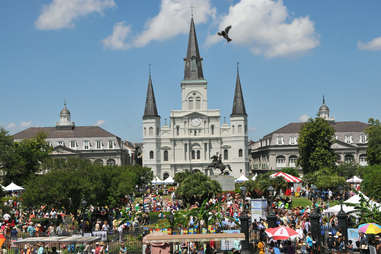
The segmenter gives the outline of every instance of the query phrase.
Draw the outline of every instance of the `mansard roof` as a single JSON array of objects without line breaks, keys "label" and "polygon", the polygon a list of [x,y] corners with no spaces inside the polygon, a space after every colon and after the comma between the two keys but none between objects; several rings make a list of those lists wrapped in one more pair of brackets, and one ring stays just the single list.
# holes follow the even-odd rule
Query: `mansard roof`
[{"label": "mansard roof", "polygon": [[118,137],[111,133],[98,126],[77,126],[72,129],[58,129],[55,127],[33,127],[29,128],[17,133],[12,137],[15,139],[26,139],[35,137],[38,134],[42,132],[46,134],[48,139],[57,138],[80,138],[103,137]]},{"label": "mansard roof", "polygon": [[[341,132],[364,132],[364,130],[369,126],[367,125],[369,124],[358,121],[344,121],[340,122],[329,122],[330,125],[334,127],[336,133]],[[292,122],[266,135],[265,137],[270,136],[270,135],[279,133],[280,134],[286,134],[299,133],[304,123],[302,122]]]}]

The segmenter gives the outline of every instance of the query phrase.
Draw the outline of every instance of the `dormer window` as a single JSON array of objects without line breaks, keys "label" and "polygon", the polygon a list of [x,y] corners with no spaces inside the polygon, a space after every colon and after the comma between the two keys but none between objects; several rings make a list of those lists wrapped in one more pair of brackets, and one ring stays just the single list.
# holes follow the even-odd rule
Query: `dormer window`
[{"label": "dormer window", "polygon": [[350,144],[354,143],[353,142],[352,136],[348,135],[345,135],[344,138],[344,142]]},{"label": "dormer window", "polygon": [[277,145],[283,145],[284,144],[284,140],[283,136],[277,136]]},{"label": "dormer window", "polygon": [[367,143],[367,136],[365,135],[360,135],[360,143]]}]

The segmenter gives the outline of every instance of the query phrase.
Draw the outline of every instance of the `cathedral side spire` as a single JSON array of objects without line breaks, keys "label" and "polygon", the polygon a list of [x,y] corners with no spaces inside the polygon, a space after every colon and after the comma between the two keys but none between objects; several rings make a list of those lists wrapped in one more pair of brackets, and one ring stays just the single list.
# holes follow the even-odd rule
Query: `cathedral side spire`
[{"label": "cathedral side spire", "polygon": [[241,83],[239,73],[239,63],[237,63],[237,73],[235,91],[233,105],[232,113],[231,116],[247,116],[242,91]]},{"label": "cathedral side spire", "polygon": [[149,68],[149,78],[147,91],[145,107],[143,118],[143,119],[153,117],[159,117],[156,104],[153,87],[152,84],[151,74],[150,67]]},{"label": "cathedral side spire", "polygon": [[185,59],[183,60],[185,61],[184,80],[204,80],[204,78],[202,68],[202,60],[203,60],[200,56],[197,38],[194,21],[193,17],[192,15],[191,20],[190,29],[188,42],[187,55]]}]

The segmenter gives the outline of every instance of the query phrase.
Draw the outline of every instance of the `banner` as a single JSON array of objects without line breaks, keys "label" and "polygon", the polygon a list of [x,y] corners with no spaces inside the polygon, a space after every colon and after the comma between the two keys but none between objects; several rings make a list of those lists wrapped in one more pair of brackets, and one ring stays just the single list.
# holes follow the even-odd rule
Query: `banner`
[{"label": "banner", "polygon": [[101,241],[107,241],[107,231],[94,231],[93,230],[92,235],[97,237],[101,237]]},{"label": "banner", "polygon": [[266,199],[252,199],[251,202],[251,218],[253,223],[255,219],[256,220],[259,221],[262,217],[262,219],[266,219],[267,201]]},{"label": "banner", "polygon": [[[240,240],[221,240],[221,250],[226,251],[233,250],[231,249],[239,250],[241,249],[240,242]],[[240,233],[240,230],[223,230],[224,233]]]},{"label": "banner", "polygon": [[357,249],[356,242],[357,240],[358,242],[360,238],[359,234],[358,229],[354,228],[349,228],[347,229],[348,237],[348,241],[350,240],[352,241],[352,245],[354,249]]}]

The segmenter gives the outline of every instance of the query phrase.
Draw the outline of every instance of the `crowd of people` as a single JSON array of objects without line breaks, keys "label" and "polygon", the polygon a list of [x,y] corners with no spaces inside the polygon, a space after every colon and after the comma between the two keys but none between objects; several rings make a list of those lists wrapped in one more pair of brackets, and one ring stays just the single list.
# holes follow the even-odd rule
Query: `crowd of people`
[{"label": "crowd of people", "polygon": [[[14,197],[9,199],[4,205],[7,209],[3,210],[1,226],[1,232],[8,241],[2,246],[11,246],[13,241],[21,237],[58,236],[99,231],[105,231],[118,236],[116,240],[120,243],[120,253],[127,253],[127,248],[124,242],[124,234],[142,228],[151,223],[150,214],[155,212],[158,218],[168,218],[169,214],[173,215],[186,208],[184,203],[176,198],[173,193],[166,196],[159,195],[155,192],[147,192],[140,198],[131,197],[119,208],[98,207],[90,206],[85,209],[79,210],[77,214],[69,213],[63,209],[51,208],[43,206],[38,209],[21,209],[20,201]],[[273,225],[264,217],[256,219],[250,224],[250,247],[258,253],[322,253],[323,248],[331,253],[351,253],[355,250],[366,253],[368,246],[374,246],[380,254],[381,248],[379,236],[371,237],[360,233],[360,238],[357,242],[345,241],[345,232],[340,232],[337,215],[324,216],[320,218],[319,242],[313,236],[310,215],[316,208],[321,211],[327,208],[332,200],[346,199],[355,193],[351,191],[339,194],[329,190],[315,191],[305,188],[298,193],[313,200],[313,205],[308,207],[293,207],[291,200],[288,196],[280,195],[274,195],[268,199],[268,206],[276,217]],[[218,204],[220,220],[206,222],[203,218],[189,217],[186,224],[177,229],[178,233],[184,228],[190,228],[198,233],[203,233],[203,228],[212,233],[216,233],[228,230],[240,230],[240,216],[248,204],[238,193],[228,192],[216,196],[207,201],[206,205],[212,207]],[[266,233],[266,229],[272,226],[284,226],[294,229],[298,234],[297,236],[285,241],[275,241]],[[96,254],[107,253],[108,249],[107,244],[99,243],[94,247],[83,245],[80,250],[73,246],[65,246],[65,250],[69,253],[86,253],[95,252]],[[56,253],[57,250],[39,242],[39,246],[25,245],[21,252],[26,253]],[[192,245],[195,253],[214,253],[218,247],[212,242],[206,245]],[[189,210],[198,208],[202,205],[196,202]],[[211,210],[210,216],[217,211]],[[238,243],[235,252],[240,248]],[[250,217],[250,209],[246,209],[248,213]],[[187,252],[188,247],[181,252]],[[296,193],[292,190],[291,195]],[[144,234],[148,233],[147,229]]]}]

